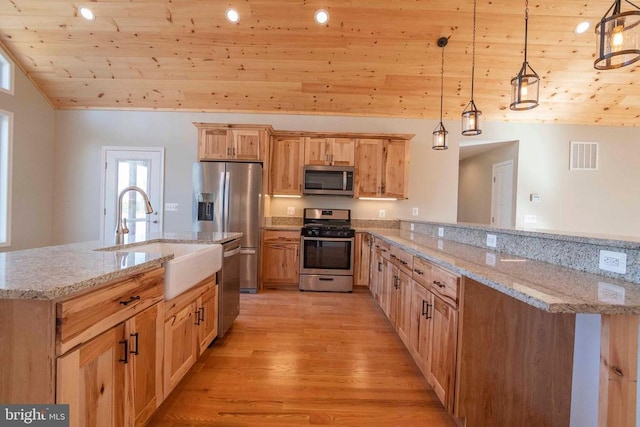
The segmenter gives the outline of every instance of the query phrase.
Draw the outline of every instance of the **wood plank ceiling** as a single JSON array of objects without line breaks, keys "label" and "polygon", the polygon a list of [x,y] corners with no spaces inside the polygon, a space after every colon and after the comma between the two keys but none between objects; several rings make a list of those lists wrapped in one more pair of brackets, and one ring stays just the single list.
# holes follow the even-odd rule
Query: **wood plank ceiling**
[{"label": "wood plank ceiling", "polygon": [[[440,50],[435,43],[440,36],[451,37],[445,52],[444,119],[458,119],[470,97],[473,0],[144,0],[77,1],[35,0],[0,0],[0,41],[57,109],[139,109],[295,113],[438,118],[440,104]],[[487,120],[638,126],[640,122],[640,63],[612,71],[594,71],[595,36],[592,28],[609,7],[613,0],[530,0],[529,62],[542,78],[540,107],[527,112],[513,112],[508,109],[510,81],[522,65],[524,38],[524,1],[502,0],[478,0],[475,101]],[[317,8],[326,8],[331,14],[328,26],[317,25],[312,18]],[[231,25],[223,16],[230,5],[240,10],[240,23]],[[572,29],[585,18],[593,24],[587,34],[575,35]],[[78,8],[86,4],[95,12],[96,20],[88,21],[78,15]]]}]

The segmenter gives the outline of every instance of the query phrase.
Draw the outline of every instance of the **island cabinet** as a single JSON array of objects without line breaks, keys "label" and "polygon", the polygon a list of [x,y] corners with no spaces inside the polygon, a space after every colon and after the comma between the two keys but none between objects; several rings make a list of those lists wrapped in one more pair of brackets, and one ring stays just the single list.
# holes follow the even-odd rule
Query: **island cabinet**
[{"label": "island cabinet", "polygon": [[397,332],[403,343],[408,346],[410,330],[411,285],[411,274],[413,262],[413,256],[405,252],[397,246],[391,246],[390,251],[391,264],[390,273],[392,282],[391,285],[390,314],[389,318],[391,322],[396,328]]},{"label": "island cabinet", "polygon": [[351,138],[329,137],[305,137],[305,150],[304,165],[339,166],[354,166],[355,162],[355,139]]},{"label": "island cabinet", "polygon": [[189,290],[169,301],[165,302],[164,323],[164,392],[167,396],[180,381],[216,336],[218,328],[217,322],[218,316],[217,287],[214,275],[204,280]]},{"label": "island cabinet", "polygon": [[70,426],[120,425],[131,426],[144,425],[163,399],[161,375],[162,371],[162,346],[163,342],[162,325],[164,268],[159,268],[152,271],[137,275],[89,293],[56,303],[56,355],[56,404],[69,404]]},{"label": "island cabinet", "polygon": [[269,179],[269,194],[273,195],[302,196],[302,189],[304,153],[304,138],[300,136],[286,136],[274,135],[271,141],[271,147]]},{"label": "island cabinet", "polygon": [[291,285],[299,284],[300,245],[300,231],[282,230],[263,230],[262,255],[261,281],[263,285],[268,284],[276,285],[280,284]]},{"label": "island cabinet", "polygon": [[268,146],[269,134],[272,128],[267,125],[238,125],[228,124],[194,123],[198,130],[198,161],[234,160],[243,161],[257,161],[265,159]]},{"label": "island cabinet", "polygon": [[354,286],[369,286],[370,282],[370,263],[371,239],[369,234],[364,232],[356,232],[355,239],[355,245],[354,276]]},{"label": "island cabinet", "polygon": [[409,141],[396,139],[373,139],[360,139],[356,140],[355,163],[355,182],[354,197],[366,197],[383,198],[406,199],[408,195],[409,145]]}]

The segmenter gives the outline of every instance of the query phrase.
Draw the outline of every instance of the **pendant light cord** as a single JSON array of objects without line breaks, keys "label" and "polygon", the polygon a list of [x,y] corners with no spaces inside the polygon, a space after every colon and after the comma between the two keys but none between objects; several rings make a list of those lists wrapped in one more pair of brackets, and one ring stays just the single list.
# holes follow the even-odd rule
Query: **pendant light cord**
[{"label": "pendant light cord", "polygon": [[527,61],[527,56],[528,36],[528,26],[529,4],[528,0],[525,0],[525,39],[524,58],[524,62],[526,65]]},{"label": "pendant light cord", "polygon": [[473,19],[473,23],[472,46],[472,71],[471,94],[471,102],[473,102],[474,96],[474,91],[475,69],[475,56],[476,34],[476,6],[477,0],[474,0]]},{"label": "pendant light cord", "polygon": [[440,123],[442,123],[443,111],[443,88],[444,64],[444,51],[445,47],[443,45],[442,49],[441,70],[441,84],[440,115]]}]

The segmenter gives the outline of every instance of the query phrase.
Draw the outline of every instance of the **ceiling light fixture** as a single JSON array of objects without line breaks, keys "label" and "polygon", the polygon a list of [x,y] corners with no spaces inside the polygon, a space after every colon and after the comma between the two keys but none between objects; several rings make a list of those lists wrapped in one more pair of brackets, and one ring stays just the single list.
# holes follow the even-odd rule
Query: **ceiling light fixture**
[{"label": "ceiling light fixture", "polygon": [[476,29],[476,0],[474,0],[473,19],[472,51],[472,63],[471,96],[470,101],[462,114],[462,135],[469,136],[474,136],[482,133],[480,122],[482,116],[482,112],[478,110],[474,102],[474,90],[475,68],[475,51]]},{"label": "ceiling light fixture", "polygon": [[448,132],[445,128],[442,121],[443,113],[443,94],[444,88],[443,84],[444,78],[444,49],[448,42],[448,37],[442,37],[438,39],[437,44],[442,49],[441,72],[441,85],[440,108],[440,121],[438,125],[433,132],[433,136],[432,149],[437,150],[444,150],[448,149],[447,142],[447,138]]},{"label": "ceiling light fixture", "polygon": [[91,10],[85,7],[80,7],[78,11],[82,17],[88,20],[93,20],[95,19],[95,15],[94,14]]},{"label": "ceiling light fixture", "polygon": [[240,18],[239,14],[237,10],[232,8],[230,8],[226,10],[225,15],[228,21],[232,23],[238,23]]},{"label": "ceiling light fixture", "polygon": [[520,70],[516,76],[511,81],[512,91],[510,109],[516,111],[533,109],[539,105],[539,77],[533,69],[529,65],[527,59],[528,35],[528,14],[529,16],[528,0],[525,0],[525,34],[524,57],[524,61]]},{"label": "ceiling light fixture", "polygon": [[328,11],[323,9],[320,9],[315,12],[314,18],[316,23],[320,25],[324,25],[328,23],[329,19],[329,15]]},{"label": "ceiling light fixture", "polygon": [[640,59],[640,7],[639,7],[627,0],[624,1],[636,9],[622,12],[621,7],[622,0],[615,0],[614,4],[610,7],[595,28],[595,32],[597,36],[597,58],[594,62],[594,69],[603,70],[620,68],[634,63]]},{"label": "ceiling light fixture", "polygon": [[590,25],[591,25],[589,21],[583,21],[576,25],[574,32],[576,34],[582,34],[586,32],[590,27]]}]

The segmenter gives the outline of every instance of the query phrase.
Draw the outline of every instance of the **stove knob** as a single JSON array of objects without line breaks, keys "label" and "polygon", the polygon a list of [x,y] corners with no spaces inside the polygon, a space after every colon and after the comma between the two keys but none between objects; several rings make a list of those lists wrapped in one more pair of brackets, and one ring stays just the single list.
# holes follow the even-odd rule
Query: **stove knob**
[{"label": "stove knob", "polygon": [[320,231],[316,229],[317,230],[312,230],[312,232],[315,236],[319,236],[320,235]]}]

